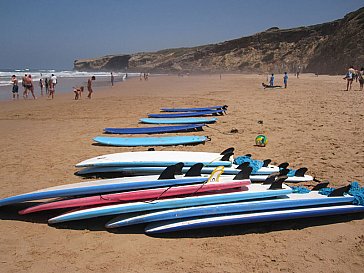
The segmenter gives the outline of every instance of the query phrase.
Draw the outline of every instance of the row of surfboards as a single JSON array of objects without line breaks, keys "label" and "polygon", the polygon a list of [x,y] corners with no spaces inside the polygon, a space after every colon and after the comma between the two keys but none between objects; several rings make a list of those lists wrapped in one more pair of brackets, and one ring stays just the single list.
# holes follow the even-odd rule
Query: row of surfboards
[{"label": "row of surfboards", "polygon": [[[105,223],[106,228],[115,228],[138,224],[146,224],[145,231],[149,234],[218,226],[320,216],[364,212],[364,206],[352,204],[354,197],[347,194],[351,187],[338,188],[328,196],[320,194],[317,190],[327,187],[328,183],[319,183],[307,193],[295,193],[292,188],[284,184],[288,179],[287,163],[277,166],[271,165],[269,160],[264,161],[256,173],[252,174],[253,169],[246,161],[238,169],[234,169],[235,174],[226,174],[225,170],[232,170],[234,149],[230,148],[220,153],[165,151],[151,151],[110,154],[88,159],[77,164],[76,167],[97,168],[160,168],[164,170],[158,175],[140,175],[139,169],[133,169],[135,176],[90,181],[57,186],[5,198],[0,200],[0,207],[24,202],[47,199],[49,201],[21,210],[20,215],[59,209],[70,209],[70,211],[49,219],[50,225],[70,221],[77,221],[104,216],[112,216],[116,217]],[[293,176],[293,183],[313,178],[304,174],[305,169],[302,176]],[[215,168],[209,175],[203,174],[206,163]],[[185,168],[184,175],[179,174]]]},{"label": "row of surfboards", "polygon": [[[165,125],[163,126],[127,128],[105,128],[103,132],[110,134],[156,134],[182,132],[195,131],[201,131],[203,127],[210,123],[215,123],[218,119],[215,117],[206,117],[211,115],[215,116],[222,115],[227,111],[228,105],[219,105],[221,106],[216,106],[197,108],[161,108],[161,111],[166,112],[173,112],[171,113],[149,114],[147,118],[140,119],[140,123],[153,124]],[[98,143],[103,145],[114,146],[134,147],[137,146],[159,146],[178,145],[197,144],[206,142],[209,138],[206,136],[190,136],[146,137],[116,137],[96,136],[93,140]],[[167,126],[165,124],[173,124]]]}]

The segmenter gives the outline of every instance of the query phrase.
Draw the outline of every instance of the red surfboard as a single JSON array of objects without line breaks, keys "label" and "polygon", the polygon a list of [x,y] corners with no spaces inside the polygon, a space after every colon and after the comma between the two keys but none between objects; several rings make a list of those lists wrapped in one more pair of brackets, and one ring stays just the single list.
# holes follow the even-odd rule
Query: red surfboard
[{"label": "red surfboard", "polygon": [[212,193],[215,191],[218,193],[225,190],[230,190],[246,188],[245,186],[250,184],[250,180],[235,180],[237,181],[225,182],[211,182],[204,184],[187,185],[187,186],[170,187],[151,189],[133,191],[109,194],[93,196],[71,199],[69,199],[45,203],[27,208],[18,212],[21,214],[26,214],[48,210],[69,208],[93,206],[105,205],[106,204],[117,203],[146,200],[161,199],[170,197],[188,195],[193,194]]}]

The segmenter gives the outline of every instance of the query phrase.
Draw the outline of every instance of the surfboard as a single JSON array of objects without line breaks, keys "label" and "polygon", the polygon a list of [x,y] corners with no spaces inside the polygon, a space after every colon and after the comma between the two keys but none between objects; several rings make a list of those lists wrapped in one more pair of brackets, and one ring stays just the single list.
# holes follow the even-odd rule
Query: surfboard
[{"label": "surfboard", "polygon": [[161,126],[153,127],[123,128],[104,128],[104,132],[106,133],[113,134],[157,134],[161,133],[178,132],[187,131],[198,130],[202,130],[202,127],[206,125],[204,124],[185,124],[187,125],[171,126]]},{"label": "surfboard", "polygon": [[[198,163],[202,163],[207,166],[231,166],[233,159],[233,148],[229,148],[219,153],[200,152],[178,151],[149,151],[129,152],[117,153],[102,155],[88,159],[76,164],[76,167],[105,167],[116,166],[125,167],[136,166],[140,167],[145,166],[155,166],[162,167],[162,171],[168,166],[181,162],[187,167]],[[214,167],[210,169],[213,171]],[[185,170],[188,171],[189,167]]]},{"label": "surfboard", "polygon": [[203,143],[209,139],[205,136],[184,136],[162,137],[123,137],[125,138],[117,137],[110,137],[98,136],[92,139],[99,144],[110,146],[134,147],[139,146],[160,146],[181,145],[194,144]]},{"label": "surfboard", "polygon": [[113,219],[106,224],[106,228],[113,228],[151,222],[164,221],[173,219],[174,220],[195,217],[209,217],[219,215],[224,215],[236,213],[243,213],[272,210],[296,208],[323,205],[331,205],[348,204],[354,201],[354,197],[348,195],[337,197],[330,197],[319,194],[316,190],[311,192],[302,194],[294,193],[267,200],[252,201],[223,204],[219,204],[204,206],[199,206],[186,208],[166,210],[150,213],[141,213],[140,215],[131,217],[129,216],[121,216]]},{"label": "surfboard", "polygon": [[195,196],[204,193],[218,193],[227,190],[234,190],[241,189],[242,187],[250,184],[250,180],[232,181],[220,182],[209,182],[205,184],[198,184],[192,185],[150,189],[125,192],[84,197],[80,198],[68,199],[46,203],[30,207],[20,211],[19,214],[26,214],[49,210],[80,207],[96,206],[114,203],[122,203],[134,201],[138,201],[156,199],[158,200],[167,198],[185,195],[191,195]]},{"label": "surfboard", "polygon": [[358,205],[340,205],[336,206],[328,206],[293,209],[268,211],[252,213],[244,213],[220,216],[200,218],[184,219],[172,221],[165,221],[149,224],[145,229],[146,234],[153,234],[186,230],[221,226],[265,222],[304,218],[336,215],[356,213],[360,213],[364,212],[364,206]]},{"label": "surfboard", "polygon": [[48,221],[51,224],[69,221],[86,219],[103,216],[128,213],[164,209],[186,207],[201,205],[213,204],[255,199],[261,199],[288,194],[293,191],[287,186],[283,185],[283,189],[278,189],[270,190],[270,185],[252,184],[248,186],[248,191],[245,190],[237,192],[220,194],[208,195],[194,197],[176,198],[162,200],[158,200],[151,202],[137,202],[113,205],[109,205],[75,211],[69,212],[53,218]]},{"label": "surfboard", "polygon": [[148,117],[151,118],[173,118],[192,117],[204,116],[213,115],[223,115],[223,114],[225,110],[208,110],[204,111],[187,112],[177,113],[159,114],[148,114]]},{"label": "surfboard", "polygon": [[211,110],[220,109],[227,110],[228,106],[226,105],[222,105],[218,106],[203,107],[189,108],[161,108],[160,110],[164,112],[186,112],[203,111],[207,111]]},{"label": "surfboard", "polygon": [[142,118],[141,117],[140,122],[144,123],[153,124],[189,124],[200,123],[198,124],[205,123],[213,123],[217,121],[219,119],[215,118],[194,118],[190,117],[192,118]]},{"label": "surfboard", "polygon": [[192,184],[203,183],[207,181],[208,177],[186,177],[175,179],[162,179],[160,180],[152,179],[147,176],[142,177],[122,178],[99,180],[62,185],[43,189],[36,191],[0,199],[0,206],[8,205],[22,202],[45,199],[59,197],[82,195],[95,194],[110,192],[123,191],[141,189],[154,188],[167,186],[171,186]]}]

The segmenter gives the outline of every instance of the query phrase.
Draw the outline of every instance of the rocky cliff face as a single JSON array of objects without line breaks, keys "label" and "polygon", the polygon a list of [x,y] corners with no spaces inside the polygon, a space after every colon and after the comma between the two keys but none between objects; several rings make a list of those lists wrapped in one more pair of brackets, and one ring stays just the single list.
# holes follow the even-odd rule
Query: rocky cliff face
[{"label": "rocky cliff face", "polygon": [[350,65],[364,66],[364,7],[354,12],[348,14],[342,19],[327,23],[305,27],[282,30],[275,27],[254,35],[220,43],[188,48],[169,49],[156,52],[130,54],[132,55],[115,55],[86,60],[78,60],[74,62],[74,69],[84,71],[111,71],[126,70],[136,72],[167,73],[220,72],[233,72],[264,73],[271,72],[280,73],[284,71],[295,72],[299,69],[303,72],[311,72],[323,74],[331,74],[342,73]]}]

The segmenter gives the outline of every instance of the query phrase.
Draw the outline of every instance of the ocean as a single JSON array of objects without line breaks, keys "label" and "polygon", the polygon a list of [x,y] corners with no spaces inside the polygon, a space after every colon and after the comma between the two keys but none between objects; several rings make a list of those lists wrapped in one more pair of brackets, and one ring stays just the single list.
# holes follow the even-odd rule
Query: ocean
[{"label": "ocean", "polygon": [[[96,80],[93,85],[97,91],[97,87],[107,86],[111,86],[110,76],[110,72],[91,72],[69,71],[59,71],[51,69],[36,70],[28,69],[18,69],[14,70],[6,69],[0,69],[0,100],[12,100],[12,89],[11,76],[16,75],[19,82],[19,97],[22,98],[23,88],[21,84],[21,80],[24,74],[31,74],[32,76],[36,97],[40,96],[40,84],[39,86],[40,79],[50,78],[52,74],[57,76],[56,94],[60,92],[72,92],[74,86],[85,86],[86,90],[87,81],[91,76],[95,76]],[[119,82],[125,80],[125,73],[117,72],[113,72],[115,82]],[[127,77],[132,77],[139,76],[139,73],[128,73]],[[45,88],[42,89],[45,95]]]}]

